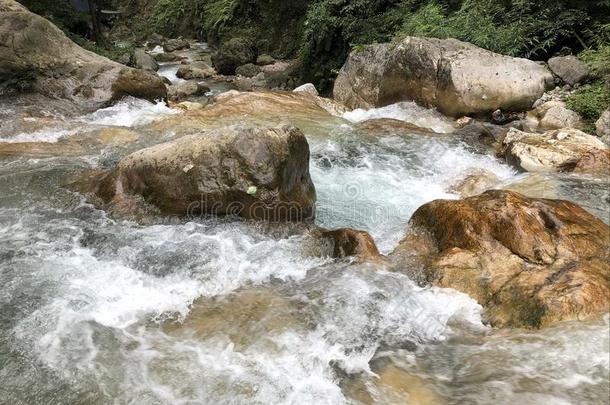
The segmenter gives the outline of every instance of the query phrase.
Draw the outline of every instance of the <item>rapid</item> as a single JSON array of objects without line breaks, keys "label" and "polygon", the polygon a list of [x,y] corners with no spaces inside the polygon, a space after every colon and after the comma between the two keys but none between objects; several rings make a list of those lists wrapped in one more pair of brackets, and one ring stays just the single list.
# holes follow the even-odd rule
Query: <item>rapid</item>
[{"label": "rapid", "polygon": [[[206,219],[146,224],[114,218],[63,185],[68,175],[110,165],[118,159],[111,147],[85,148],[67,156],[0,156],[0,402],[8,404],[244,404],[405,404],[437,404],[540,403],[559,404],[604,403],[609,397],[610,346],[608,316],[597,322],[566,322],[541,331],[492,329],[485,326],[480,305],[466,295],[450,289],[419,286],[404,274],[389,271],[383,265],[365,264],[331,258],[311,235],[289,226],[271,226],[232,219]],[[325,121],[302,123],[311,148],[310,170],[317,190],[317,224],[326,228],[351,227],[370,232],[382,253],[390,253],[404,235],[409,218],[418,207],[430,200],[460,198],[450,187],[476,169],[494,174],[503,188],[526,191],[533,196],[554,196],[575,201],[603,219],[609,194],[603,182],[560,174],[546,175],[520,174],[488,152],[452,136],[452,120],[408,102],[384,108],[352,111]],[[55,143],[104,129],[134,130],[183,114],[179,110],[137,99],[127,99],[114,106],[76,117],[41,111],[34,116],[22,117],[17,106],[0,105],[0,120],[15,123],[0,129],[0,143],[30,142]],[[433,130],[429,135],[375,125],[363,131],[361,125],[372,118],[397,120]]]}]

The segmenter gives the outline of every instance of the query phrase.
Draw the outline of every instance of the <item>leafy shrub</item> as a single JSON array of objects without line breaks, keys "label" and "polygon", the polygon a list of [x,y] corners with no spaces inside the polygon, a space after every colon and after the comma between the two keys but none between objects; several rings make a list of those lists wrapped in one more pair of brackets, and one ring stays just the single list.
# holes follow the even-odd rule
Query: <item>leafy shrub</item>
[{"label": "leafy shrub", "polygon": [[594,124],[601,115],[608,107],[610,104],[610,92],[603,81],[598,81],[582,87],[567,99],[567,107],[580,114],[583,118],[587,126],[586,130],[589,132],[594,132]]},{"label": "leafy shrub", "polygon": [[566,100],[567,106],[581,115],[587,125],[586,131],[594,132],[594,124],[601,115],[610,105],[610,90],[607,83],[610,82],[610,45],[606,45],[596,50],[587,50],[580,54],[580,58],[588,64],[592,73],[592,83],[581,87]]},{"label": "leafy shrub", "polygon": [[[558,0],[543,2],[528,0],[506,2],[495,0],[464,0],[458,10],[452,11],[435,1],[429,2],[407,15],[401,31],[402,35],[426,36],[442,38],[454,37],[493,51],[514,56],[543,57],[565,45],[571,45],[579,48],[586,45],[578,32],[584,32],[591,22],[593,16],[575,2]],[[592,12],[605,7],[601,2],[598,6],[589,5]],[[605,9],[610,10],[606,4]],[[597,37],[590,40],[595,41]]]},{"label": "leafy shrub", "polygon": [[119,45],[111,45],[107,48],[90,41],[78,35],[67,33],[69,38],[83,48],[112,60],[117,61],[125,54],[133,55],[135,48],[135,44],[130,42],[123,43]]}]

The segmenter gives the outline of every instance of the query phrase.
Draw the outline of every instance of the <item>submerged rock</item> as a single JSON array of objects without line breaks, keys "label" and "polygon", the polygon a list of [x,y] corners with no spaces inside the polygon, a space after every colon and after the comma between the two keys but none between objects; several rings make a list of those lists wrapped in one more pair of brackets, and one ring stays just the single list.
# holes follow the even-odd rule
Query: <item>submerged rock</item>
[{"label": "submerged rock", "polygon": [[391,361],[387,361],[380,365],[373,364],[374,377],[365,372],[349,380],[344,389],[345,394],[356,403],[364,405],[385,404],[433,405],[442,405],[448,403],[445,399],[436,392],[432,384],[416,374],[407,371],[397,366]]},{"label": "submerged rock", "polygon": [[140,200],[157,209],[162,214],[183,217],[193,217],[201,215],[234,215],[253,220],[284,221],[309,221],[313,219],[316,194],[309,172],[309,146],[303,133],[295,127],[287,126],[268,128],[234,126],[182,137],[170,142],[159,144],[136,152],[126,157],[111,171],[95,176],[92,182],[84,187],[84,191],[94,192],[110,210],[117,214],[132,215],[139,213]]},{"label": "submerged rock", "polygon": [[591,318],[608,312],[607,299],[610,289],[610,227],[580,207],[567,201],[529,198],[513,192],[493,190],[464,200],[437,200],[420,207],[412,216],[408,235],[391,256],[400,271],[406,271],[405,262],[416,257],[423,269],[423,279],[438,286],[452,288],[467,293],[486,308],[489,322],[495,326],[528,327],[542,327],[558,321]]},{"label": "submerged rock", "polygon": [[382,255],[380,254],[374,241],[370,234],[364,231],[356,230],[349,228],[342,228],[334,230],[319,230],[321,239],[329,241],[331,244],[332,256],[336,258],[356,257],[361,262],[382,260]]},{"label": "submerged rock", "polygon": [[280,333],[287,330],[307,330],[307,319],[300,310],[301,306],[268,288],[255,287],[241,289],[226,295],[212,298],[200,298],[193,303],[188,315],[181,321],[170,322],[166,321],[163,325],[164,332],[173,336],[182,336],[204,340],[216,336],[226,336],[235,346],[240,351],[269,338],[269,334]]},{"label": "submerged rock", "polygon": [[477,195],[487,190],[494,188],[499,182],[499,178],[492,172],[481,169],[474,169],[469,172],[455,184],[450,187],[448,191],[460,195],[460,197],[465,198]]},{"label": "submerged rock", "polygon": [[64,33],[49,21],[18,6],[8,6],[16,3],[11,0],[3,0],[3,9],[0,13],[0,81],[28,83],[25,90],[55,98],[67,99],[81,106],[92,108],[96,108],[127,95],[152,100],[165,98],[166,90],[162,80],[154,73],[130,68],[83,49],[66,37]]},{"label": "submerged rock", "polygon": [[520,111],[529,109],[553,82],[553,77],[546,68],[533,61],[500,55],[454,39],[442,39],[408,37],[396,43],[376,44],[367,46],[363,50],[353,51],[335,81],[334,98],[352,108],[369,108],[382,106],[405,100],[413,100],[427,107],[436,107],[444,114],[457,117],[470,114],[490,113],[495,110]]},{"label": "submerged rock", "polygon": [[564,129],[548,131],[543,134],[529,133],[510,128],[504,138],[500,152],[507,160],[525,171],[535,172],[554,171],[571,171],[576,163],[587,153],[596,149],[607,149],[606,145],[597,138],[576,129]]},{"label": "submerged rock", "polygon": [[590,71],[587,65],[576,57],[574,56],[562,56],[549,59],[548,63],[549,67],[553,73],[566,83],[573,86],[583,81],[590,75]]}]

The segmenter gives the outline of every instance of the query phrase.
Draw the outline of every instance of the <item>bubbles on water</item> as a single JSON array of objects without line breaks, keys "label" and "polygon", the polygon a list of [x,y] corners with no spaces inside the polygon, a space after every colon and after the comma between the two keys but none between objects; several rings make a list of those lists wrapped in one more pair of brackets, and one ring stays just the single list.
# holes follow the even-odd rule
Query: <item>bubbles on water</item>
[{"label": "bubbles on water", "polygon": [[159,101],[155,103],[144,100],[131,97],[127,97],[114,105],[106,108],[100,109],[90,114],[80,118],[80,121],[90,124],[131,127],[144,125],[171,115],[179,114],[179,111],[167,107],[163,101]]},{"label": "bubbles on water", "polygon": [[28,133],[20,133],[8,138],[0,138],[0,142],[9,143],[34,142],[41,142],[54,143],[63,138],[71,136],[79,132],[75,129],[62,129],[47,128]]},{"label": "bubbles on water", "polygon": [[174,85],[183,83],[187,82],[184,79],[177,77],[177,72],[181,65],[174,63],[161,64],[157,73],[161,76],[166,78]]},{"label": "bubbles on water", "polygon": [[349,121],[354,122],[360,122],[373,119],[388,118],[407,122],[423,128],[427,128],[438,133],[446,133],[453,132],[455,128],[451,119],[444,116],[435,110],[428,109],[420,106],[413,102],[401,102],[384,107],[375,108],[367,110],[359,109],[344,113],[342,117]]},{"label": "bubbles on water", "polygon": [[317,211],[317,221],[326,228],[351,227],[368,231],[375,239],[381,251],[386,253],[392,250],[403,236],[408,219],[418,207],[434,199],[451,199],[459,197],[447,191],[455,182],[477,168],[491,172],[499,178],[500,182],[507,181],[517,175],[514,170],[491,156],[474,153],[455,141],[445,138],[414,136],[407,134],[403,137],[391,136],[367,139],[365,143],[351,135],[338,136],[331,140],[311,142],[312,155],[311,174],[318,194]]}]

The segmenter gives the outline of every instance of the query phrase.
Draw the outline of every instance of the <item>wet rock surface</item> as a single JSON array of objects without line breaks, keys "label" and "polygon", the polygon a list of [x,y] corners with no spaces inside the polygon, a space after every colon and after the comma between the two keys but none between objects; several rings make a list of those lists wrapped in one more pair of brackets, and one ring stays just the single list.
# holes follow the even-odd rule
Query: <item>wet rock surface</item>
[{"label": "wet rock surface", "polygon": [[286,126],[276,128],[230,127],[182,137],[176,140],[137,151],[121,160],[115,169],[85,179],[79,187],[96,195],[114,213],[120,215],[135,215],[142,208],[140,202],[144,202],[158,209],[161,214],[193,218],[200,215],[217,216],[231,215],[250,219],[268,221],[310,221],[314,218],[315,190],[309,174],[309,147],[304,135],[297,128]]},{"label": "wet rock surface", "polygon": [[532,172],[539,171],[570,171],[574,166],[584,155],[597,149],[606,150],[607,146],[597,138],[575,129],[563,129],[545,132],[544,134],[528,133],[511,128],[506,134],[499,153],[512,163],[524,170]]},{"label": "wet rock surface", "polygon": [[609,293],[610,267],[609,261],[610,227],[575,204],[560,200],[534,199],[512,192],[492,190],[478,196],[457,201],[437,200],[418,208],[409,222],[411,232],[390,257],[397,263],[397,269],[404,272],[406,263],[418,262],[423,270],[422,279],[442,287],[450,287],[467,293],[486,308],[488,320],[493,326],[542,327],[561,320],[582,319],[601,316],[607,311],[607,297]]}]

